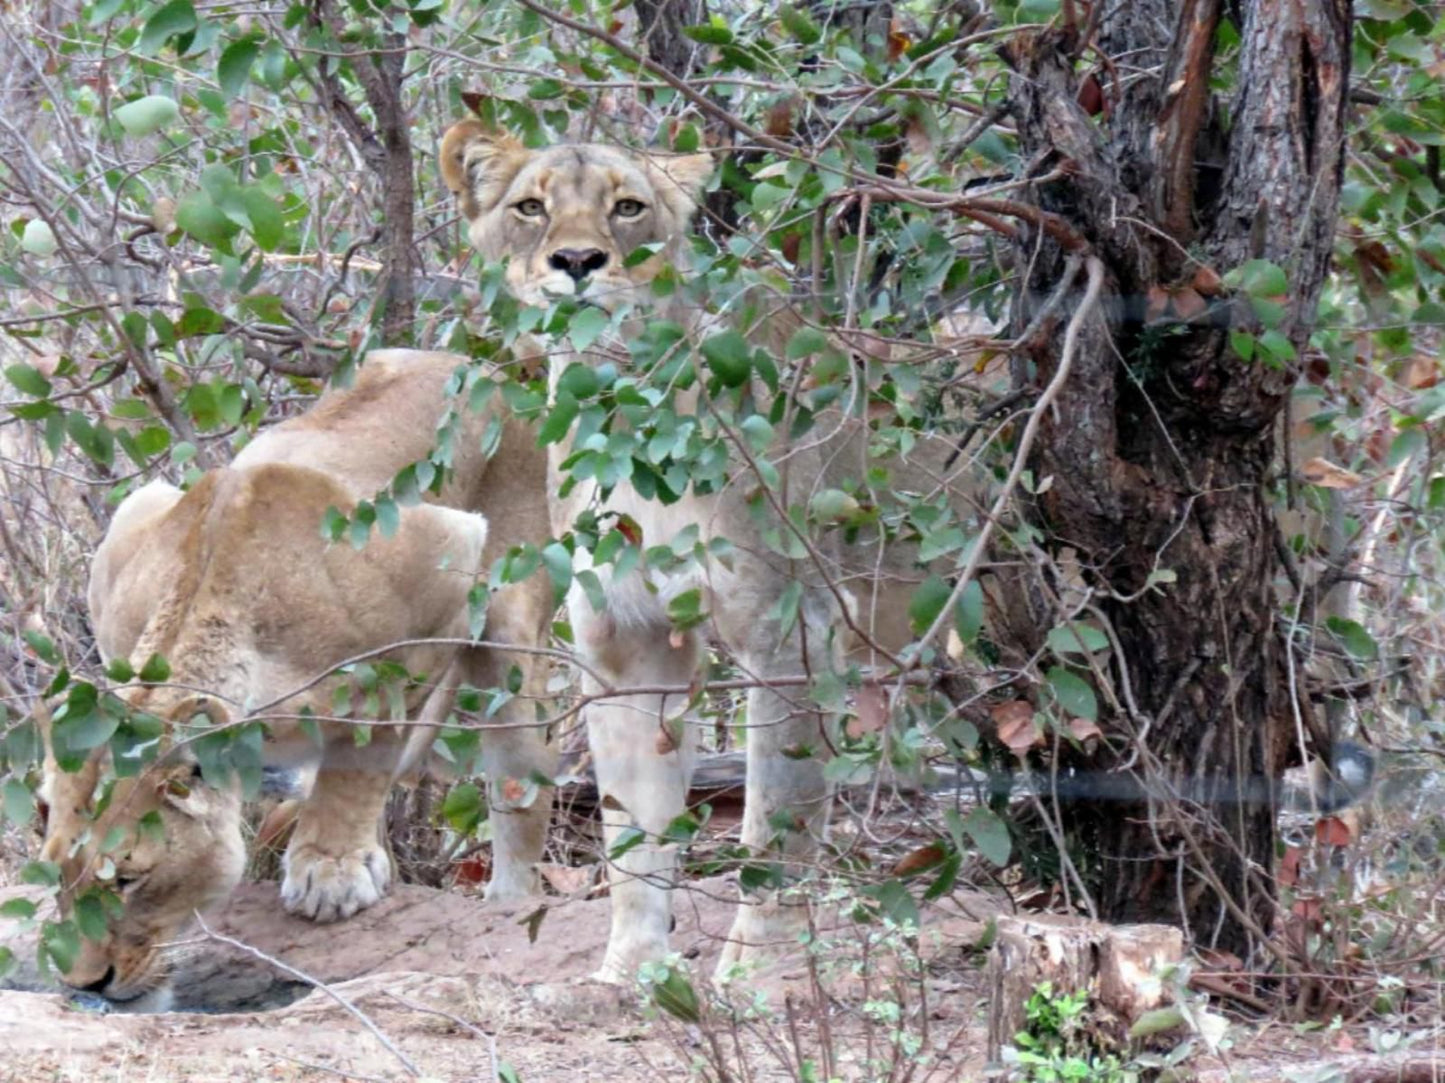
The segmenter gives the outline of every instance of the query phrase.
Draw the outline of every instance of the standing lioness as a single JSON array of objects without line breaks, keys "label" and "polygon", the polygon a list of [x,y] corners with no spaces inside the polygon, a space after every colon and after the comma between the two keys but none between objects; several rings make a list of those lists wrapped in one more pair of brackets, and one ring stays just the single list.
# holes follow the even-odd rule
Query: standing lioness
[{"label": "standing lioness", "polygon": [[[606,600],[598,609],[575,582],[567,605],[587,692],[691,685],[702,659],[705,636],[719,641],[758,684],[748,694],[746,804],[741,841],[762,861],[777,864],[790,877],[813,866],[826,826],[830,794],[822,772],[830,747],[829,719],[815,707],[800,679],[838,671],[852,630],[896,649],[908,640],[907,591],[922,578],[902,545],[881,552],[879,531],[868,544],[841,545],[838,531],[823,535],[804,558],[776,539],[791,529],[759,495],[759,478],[739,459],[723,489],[700,496],[690,484],[674,504],[644,498],[626,479],[605,492],[594,476],[571,484],[564,465],[577,448],[567,438],[549,447],[548,505],[554,535],[566,534],[583,511],[618,515],[640,527],[642,547],[669,545],[684,529],[697,529],[700,546],[725,540],[731,554],[672,573],[642,572],[614,575],[610,564],[596,567]],[[469,238],[489,261],[506,261],[506,283],[517,299],[541,307],[568,296],[615,314],[626,307],[620,338],[641,334],[660,308],[648,286],[663,261],[686,264],[686,231],[713,165],[708,155],[656,155],[595,146],[556,146],[533,150],[470,119],[448,130],[442,148],[442,172],[469,224]],[[667,950],[678,853],[666,837],[669,824],[683,811],[697,742],[679,720],[688,696],[638,692],[597,699],[585,711],[601,797],[613,908],[610,940],[598,978],[623,982]],[[784,504],[807,508],[810,494],[864,473],[866,422],[836,414],[795,448],[771,448],[784,474],[779,490]],[[757,896],[744,899],[719,965],[720,976],[759,946],[794,943],[804,911]],[[948,444],[919,450],[919,464],[890,463],[895,486],[935,492],[949,487]],[[569,365],[617,358],[524,341],[546,355],[553,389]],[[697,590],[706,623],[681,631],[668,614],[669,602]],[[709,408],[695,383],[674,398],[679,416]],[[675,293],[665,304],[668,318],[698,326]],[[591,556],[578,549],[579,568]]]}]

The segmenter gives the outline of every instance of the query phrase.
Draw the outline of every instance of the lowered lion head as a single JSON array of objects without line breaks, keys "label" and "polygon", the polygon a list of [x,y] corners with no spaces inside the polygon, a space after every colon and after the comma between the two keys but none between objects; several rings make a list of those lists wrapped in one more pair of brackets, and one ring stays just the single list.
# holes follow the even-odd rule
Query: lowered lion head
[{"label": "lowered lion head", "polygon": [[108,793],[98,785],[104,753],[96,752],[75,773],[64,772],[48,754],[43,792],[48,809],[42,859],[59,865],[61,877],[60,906],[65,915],[78,919],[80,908],[88,908],[92,922],[78,921],[83,931],[96,932],[92,924],[104,917],[105,933],[97,938],[85,935],[63,976],[67,985],[136,1007],[163,1011],[168,998],[169,965],[165,946],[176,939],[193,917],[230,893],[242,876],[245,860],[239,790],[208,785],[193,762],[170,756],[133,776],[116,780]]},{"label": "lowered lion head", "polygon": [[[469,224],[469,238],[488,261],[508,260],[506,279],[510,292],[524,303],[542,306],[559,297],[578,296],[609,311],[645,300],[650,282],[666,264],[680,262],[686,241],[686,230],[714,164],[710,156],[657,154],[593,144],[559,145],[532,150],[514,138],[489,131],[480,121],[469,119],[452,126],[443,137],[440,154],[442,175]],[[646,246],[655,246],[653,255],[628,267],[628,257]]]}]

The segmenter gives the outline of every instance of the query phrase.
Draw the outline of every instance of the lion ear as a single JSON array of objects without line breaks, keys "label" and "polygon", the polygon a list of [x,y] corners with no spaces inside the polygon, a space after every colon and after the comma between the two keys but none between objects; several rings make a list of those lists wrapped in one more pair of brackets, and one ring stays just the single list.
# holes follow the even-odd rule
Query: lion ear
[{"label": "lion ear", "polygon": [[672,203],[682,219],[690,218],[702,200],[715,167],[713,156],[708,153],[681,155],[653,155],[648,158],[649,167],[653,170],[655,187]]},{"label": "lion ear", "polygon": [[[440,168],[444,183],[457,198],[460,209],[469,220],[475,218],[491,205],[532,153],[514,136],[499,131],[480,119],[468,118],[454,124],[444,133],[439,150]],[[464,94],[464,99],[477,96]]]}]

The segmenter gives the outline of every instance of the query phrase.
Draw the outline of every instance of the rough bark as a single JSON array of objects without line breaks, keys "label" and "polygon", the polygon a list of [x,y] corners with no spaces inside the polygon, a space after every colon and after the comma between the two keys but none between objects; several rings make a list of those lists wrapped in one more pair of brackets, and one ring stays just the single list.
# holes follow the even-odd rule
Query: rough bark
[{"label": "rough bark", "polygon": [[709,21],[706,0],[635,0],[634,5],[639,19],[639,38],[650,58],[674,74],[686,78],[692,74],[701,60],[700,46],[682,33],[685,27],[703,24]]},{"label": "rough bark", "polygon": [[[1016,74],[1011,98],[1024,160],[1055,179],[1033,186],[1032,199],[1085,234],[1108,268],[1112,299],[1090,323],[1068,389],[1041,432],[1033,469],[1053,483],[1031,510],[1056,549],[1076,548],[1123,649],[1112,674],[1123,708],[1113,726],[1122,760],[1134,760],[1152,794],[1187,794],[1188,802],[1080,803],[1064,818],[1097,861],[1093,886],[1101,914],[1113,920],[1180,922],[1192,936],[1244,954],[1270,924],[1275,808],[1263,779],[1277,778],[1291,720],[1274,623],[1275,529],[1264,486],[1273,456],[1273,422],[1295,377],[1290,367],[1240,359],[1230,348],[1229,328],[1259,330],[1248,301],[1219,294],[1191,319],[1158,307],[1159,291],[1187,286],[1203,268],[1222,274],[1254,258],[1283,267],[1290,283],[1279,328],[1302,351],[1330,257],[1341,177],[1350,43],[1349,0],[1257,0],[1239,5],[1241,39],[1227,114],[1209,96],[1221,0],[1114,0],[1103,13],[1096,45],[1105,56],[1126,58],[1132,78],[1122,84],[1099,72],[1111,110],[1096,121],[1076,105],[1085,52],[1077,26],[1063,25],[1017,40],[1005,53]],[[1067,256],[1055,242],[1023,231],[1018,250],[1023,279],[1013,317],[1020,332],[1058,289]],[[1058,363],[1061,322],[1040,328],[1018,378],[1044,384]],[[1177,578],[1151,585],[1151,574],[1166,568]]]},{"label": "rough bark", "polygon": [[[375,130],[360,116],[337,76],[332,56],[319,58],[318,71],[324,102],[382,184],[382,288],[378,303],[382,308],[381,338],[386,346],[411,346],[415,309],[415,279],[420,268],[414,240],[415,170],[408,117],[401,92],[407,41],[403,34],[382,33],[379,52],[340,47],[339,55],[347,56],[375,119]],[[334,0],[316,0],[315,23],[340,41],[346,24]]]}]

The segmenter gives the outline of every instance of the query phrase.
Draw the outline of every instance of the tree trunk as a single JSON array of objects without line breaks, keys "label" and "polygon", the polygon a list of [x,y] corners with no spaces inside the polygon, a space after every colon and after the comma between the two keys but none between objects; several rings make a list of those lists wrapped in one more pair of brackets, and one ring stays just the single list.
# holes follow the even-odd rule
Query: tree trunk
[{"label": "tree trunk", "polygon": [[[1008,46],[1021,157],[1038,179],[1027,196],[1082,235],[1107,269],[1106,302],[1086,318],[1068,385],[1041,430],[1032,465],[1035,477],[1053,481],[1030,510],[1055,552],[1073,547],[1123,650],[1110,673],[1121,708],[1109,724],[1117,765],[1130,762],[1153,799],[1146,802],[1077,802],[1064,817],[1082,851],[1098,856],[1090,886],[1103,918],[1180,923],[1194,937],[1245,955],[1271,921],[1275,778],[1294,726],[1275,625],[1275,528],[1266,493],[1275,419],[1295,379],[1292,363],[1240,358],[1229,332],[1264,330],[1246,294],[1218,289],[1216,277],[1255,259],[1282,267],[1289,282],[1273,327],[1302,354],[1330,257],[1341,178],[1351,30],[1349,0],[1246,0],[1235,7],[1241,41],[1233,57],[1216,57],[1221,0],[1110,0],[1102,14],[1093,52],[1075,23],[1036,32]],[[1058,368],[1070,303],[1033,323],[1078,263],[1054,240],[1021,230],[1017,248],[1022,279],[1014,310],[1014,331],[1031,333],[1017,376],[1043,386]],[[1117,60],[1092,75],[1104,89],[1105,113],[1090,118],[1078,104],[1084,63],[1099,53]],[[1235,67],[1227,113],[1212,100],[1210,77],[1226,63]]]},{"label": "tree trunk", "polygon": [[685,78],[691,76],[702,58],[700,51],[704,48],[683,34],[683,28],[708,23],[708,12],[705,0],[635,0],[634,4],[639,20],[639,40],[645,47],[648,57],[674,74]]}]

